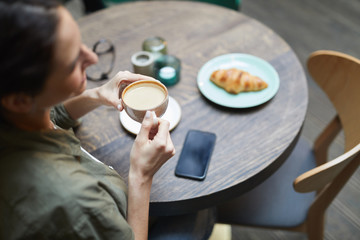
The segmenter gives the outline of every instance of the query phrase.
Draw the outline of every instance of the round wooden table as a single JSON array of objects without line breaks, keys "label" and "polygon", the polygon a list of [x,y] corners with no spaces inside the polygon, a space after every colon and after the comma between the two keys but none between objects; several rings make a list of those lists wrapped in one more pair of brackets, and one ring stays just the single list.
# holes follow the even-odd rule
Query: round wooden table
[{"label": "round wooden table", "polygon": [[[151,2],[144,1],[121,4],[84,17],[78,20],[84,43],[91,47],[98,39],[106,38],[112,41],[116,48],[116,58],[114,74],[120,70],[132,70],[130,58],[136,52],[141,51],[142,41],[151,36],[160,36],[168,41],[168,53],[178,57],[182,64],[180,83],[168,88],[170,95],[180,103],[182,111],[181,123],[170,133],[177,152],[155,175],[151,192],[150,215],[171,215],[187,213],[216,205],[251,189],[269,177],[286,159],[296,142],[304,122],[308,101],[308,94],[306,78],[302,67],[296,55],[286,42],[265,25],[239,12],[204,3],[175,1]],[[220,106],[208,100],[200,92],[197,86],[197,75],[201,67],[212,58],[229,53],[246,53],[262,58],[272,65],[280,76],[280,86],[278,92],[271,100],[257,107],[236,109]],[[82,119],[82,123],[76,132],[84,148],[104,163],[110,165],[127,181],[129,165],[129,153],[135,137],[124,129],[119,120],[119,114],[114,108],[100,107]],[[218,136],[205,181],[198,181],[175,177],[174,172],[187,132],[191,129],[213,132]],[[104,82],[89,82],[88,87],[94,87]]]}]

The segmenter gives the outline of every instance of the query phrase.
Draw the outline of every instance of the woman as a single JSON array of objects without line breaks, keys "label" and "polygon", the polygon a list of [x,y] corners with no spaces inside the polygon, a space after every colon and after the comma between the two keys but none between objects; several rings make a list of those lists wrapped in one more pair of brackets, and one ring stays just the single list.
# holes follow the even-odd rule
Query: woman
[{"label": "woman", "polygon": [[[140,131],[135,140],[130,155],[130,166],[127,186],[118,174],[107,166],[97,161],[81,149],[79,141],[75,136],[71,128],[78,124],[77,119],[101,105],[116,107],[120,112],[123,108],[119,95],[124,86],[134,81],[151,78],[128,72],[119,72],[116,76],[101,87],[86,90],[86,68],[97,61],[97,56],[81,43],[80,33],[77,25],[67,10],[52,0],[0,0],[0,188],[0,239],[147,239],[148,233],[150,191],[153,177],[160,167],[176,153],[169,132],[169,122],[159,119],[154,119],[151,113],[147,112]],[[211,234],[214,218],[213,210],[203,210],[193,214],[152,219],[152,227],[149,234],[150,239],[205,239]]]},{"label": "woman", "polygon": [[1,214],[0,239],[133,239],[147,239],[150,191],[153,175],[175,152],[169,133],[169,123],[160,119],[154,121],[152,114],[148,112],[131,151],[130,160],[128,195],[123,181],[117,173],[103,164],[93,160],[81,150],[79,142],[70,128],[76,125],[78,118],[101,105],[108,105],[122,110],[121,102],[118,98],[121,85],[148,77],[127,72],[120,72],[106,84],[98,88],[86,90],[86,77],[85,70],[88,66],[97,62],[97,56],[81,43],[80,33],[77,25],[67,10],[55,2],[47,0],[10,1],[0,0],[0,47],[1,51],[0,70],[1,87],[0,94],[1,101],[0,134],[0,210]]}]

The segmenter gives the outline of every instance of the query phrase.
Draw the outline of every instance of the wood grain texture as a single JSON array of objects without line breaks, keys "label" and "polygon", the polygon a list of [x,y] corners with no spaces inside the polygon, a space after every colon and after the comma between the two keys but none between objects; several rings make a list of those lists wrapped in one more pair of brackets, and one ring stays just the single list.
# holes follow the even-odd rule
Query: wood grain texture
[{"label": "wood grain texture", "polygon": [[[170,94],[180,103],[182,110],[182,118],[178,126],[172,131],[171,136],[178,153],[164,165],[155,176],[152,189],[150,211],[152,215],[167,215],[184,213],[212,206],[247,191],[271,175],[281,164],[289,153],[303,125],[308,101],[307,85],[303,69],[295,54],[286,42],[273,31],[257,21],[238,12],[215,6],[196,2],[139,2],[122,4],[87,16],[78,20],[84,42],[90,46],[101,38],[108,38],[113,42],[116,48],[115,72],[121,70],[132,70],[130,56],[141,49],[142,41],[150,36],[160,35],[167,40],[169,53],[177,56],[182,62],[181,80],[178,84],[168,89]],[[199,70],[203,64],[214,57],[229,53],[245,53],[254,55],[268,61],[277,71],[280,77],[280,89],[272,100],[260,106],[249,109],[235,109],[225,108],[212,103],[202,96],[197,87],[196,78]],[[81,126],[77,130],[77,134],[86,150],[105,163],[114,167],[126,181],[129,167],[129,154],[134,138],[121,127],[117,110],[101,107],[83,118]],[[186,134],[189,129],[195,129],[217,133],[217,140],[206,179],[200,182],[175,177],[174,171]],[[88,87],[94,87],[101,83],[89,82]]]}]

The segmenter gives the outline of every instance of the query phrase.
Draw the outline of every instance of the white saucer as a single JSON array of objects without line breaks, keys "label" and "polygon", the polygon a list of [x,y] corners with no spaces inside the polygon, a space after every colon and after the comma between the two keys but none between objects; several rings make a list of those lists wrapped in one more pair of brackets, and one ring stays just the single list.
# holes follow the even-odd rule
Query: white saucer
[{"label": "white saucer", "polygon": [[[173,98],[174,97],[169,96],[169,101],[167,110],[161,118],[166,120],[170,122],[170,126],[169,129],[170,131],[174,129],[178,124],[180,122],[181,116],[181,108],[177,101]],[[125,111],[121,111],[119,115],[120,121],[123,127],[128,131],[136,135],[140,132],[141,124],[131,119]]]}]

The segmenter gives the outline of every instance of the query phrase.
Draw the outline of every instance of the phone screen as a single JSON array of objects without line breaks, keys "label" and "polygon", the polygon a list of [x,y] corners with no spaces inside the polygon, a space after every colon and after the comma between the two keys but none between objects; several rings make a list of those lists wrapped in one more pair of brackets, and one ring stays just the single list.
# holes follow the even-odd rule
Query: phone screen
[{"label": "phone screen", "polygon": [[190,130],[187,134],[175,171],[176,176],[190,178],[198,180],[202,180],[205,179],[206,174],[215,143],[216,139],[216,135],[213,133],[196,130]]}]

